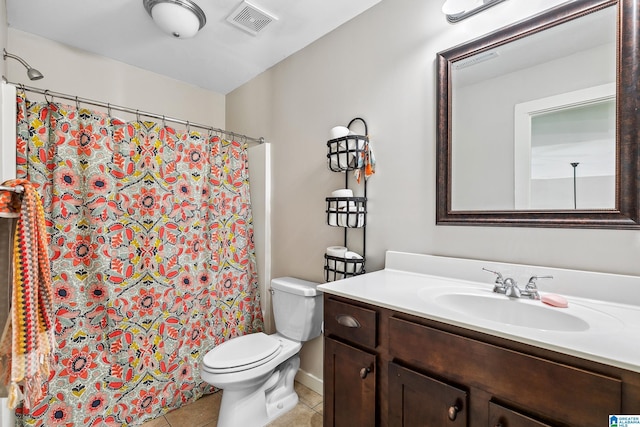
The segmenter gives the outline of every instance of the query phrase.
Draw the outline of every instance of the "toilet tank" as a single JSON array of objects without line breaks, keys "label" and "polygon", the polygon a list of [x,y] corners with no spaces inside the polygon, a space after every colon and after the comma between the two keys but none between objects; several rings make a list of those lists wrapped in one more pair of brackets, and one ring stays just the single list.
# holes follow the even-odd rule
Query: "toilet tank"
[{"label": "toilet tank", "polygon": [[271,282],[272,300],[275,323],[277,332],[290,339],[302,342],[310,340],[320,335],[323,317],[323,305],[322,292],[317,289],[318,283],[308,281],[291,277],[273,278]]}]

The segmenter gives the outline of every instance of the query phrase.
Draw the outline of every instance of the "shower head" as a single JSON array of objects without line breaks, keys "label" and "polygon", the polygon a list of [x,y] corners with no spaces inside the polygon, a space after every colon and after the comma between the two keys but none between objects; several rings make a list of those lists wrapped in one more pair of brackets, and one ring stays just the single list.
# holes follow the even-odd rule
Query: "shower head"
[{"label": "shower head", "polygon": [[36,69],[31,67],[27,62],[18,56],[7,52],[6,49],[3,49],[3,58],[5,61],[7,57],[12,58],[16,60],[22,64],[27,70],[27,74],[30,80],[38,80],[43,78],[44,76],[40,71]]},{"label": "shower head", "polygon": [[27,73],[28,76],[30,80],[38,80],[43,78],[44,76],[39,70],[32,68],[28,68]]}]

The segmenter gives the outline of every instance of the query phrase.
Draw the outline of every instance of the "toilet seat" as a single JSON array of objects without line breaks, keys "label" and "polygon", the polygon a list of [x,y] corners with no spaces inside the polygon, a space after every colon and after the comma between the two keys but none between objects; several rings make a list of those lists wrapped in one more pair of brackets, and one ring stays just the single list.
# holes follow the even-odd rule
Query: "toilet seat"
[{"label": "toilet seat", "polygon": [[202,368],[203,370],[213,374],[220,373],[229,373],[246,370],[250,369],[268,362],[277,356],[280,352],[283,346],[281,341],[269,335],[260,332],[234,338],[225,342],[211,350],[204,356]]}]

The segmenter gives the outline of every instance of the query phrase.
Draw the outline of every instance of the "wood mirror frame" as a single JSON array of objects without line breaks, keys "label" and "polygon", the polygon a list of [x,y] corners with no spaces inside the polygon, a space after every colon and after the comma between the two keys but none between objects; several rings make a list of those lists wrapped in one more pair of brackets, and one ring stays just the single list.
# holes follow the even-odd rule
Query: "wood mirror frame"
[{"label": "wood mirror frame", "polygon": [[[640,6],[637,0],[583,0],[558,6],[533,17],[498,30],[482,37],[444,51],[437,54],[437,168],[436,225],[463,225],[549,227],[606,228],[623,229],[640,228],[639,183],[639,137],[638,119],[640,76],[640,18]],[[617,5],[617,22],[616,135],[616,183],[615,208],[604,210],[544,210],[456,211],[452,210],[451,178],[452,174],[452,105],[451,70],[454,62],[599,10]]]}]

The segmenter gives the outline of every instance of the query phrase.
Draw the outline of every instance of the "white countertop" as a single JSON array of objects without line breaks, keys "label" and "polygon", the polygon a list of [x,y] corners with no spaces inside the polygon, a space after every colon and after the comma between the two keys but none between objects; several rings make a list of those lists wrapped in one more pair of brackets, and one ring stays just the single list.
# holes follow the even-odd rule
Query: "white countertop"
[{"label": "white countertop", "polygon": [[[640,292],[640,278],[636,277],[493,262],[388,252],[384,270],[323,284],[317,287],[323,292],[348,298],[424,318],[442,322],[633,371],[640,372],[640,307],[635,300]],[[551,330],[487,320],[442,304],[438,297],[453,293],[465,293],[491,299],[504,299],[505,304],[537,305],[541,308],[558,311],[581,318],[589,324],[584,330],[574,331]],[[551,284],[539,281],[540,295],[548,293],[549,288],[565,290],[562,294],[569,302],[569,308],[555,308],[534,300],[512,299],[492,292],[494,278],[482,270],[481,266],[503,272],[508,271],[505,277],[517,278],[522,289],[529,275],[552,274]],[[583,285],[593,278],[594,274],[601,289],[595,290]],[[600,293],[612,296],[606,299],[592,299]],[[558,280],[571,283],[552,283]],[[630,296],[619,295],[628,291]],[[621,300],[633,303],[624,304]]]}]

